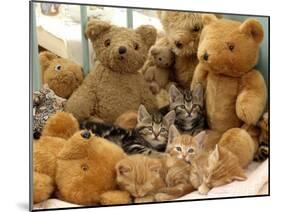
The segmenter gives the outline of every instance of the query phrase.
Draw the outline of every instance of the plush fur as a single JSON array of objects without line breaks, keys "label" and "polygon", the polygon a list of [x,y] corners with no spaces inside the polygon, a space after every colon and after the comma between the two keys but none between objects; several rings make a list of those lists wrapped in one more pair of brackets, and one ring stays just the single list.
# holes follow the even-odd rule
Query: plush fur
[{"label": "plush fur", "polygon": [[137,124],[138,111],[128,111],[122,114],[116,119],[115,124],[122,128],[126,129],[131,130],[135,128]]},{"label": "plush fur", "polygon": [[[254,154],[257,145],[255,136],[250,132],[250,128],[246,131],[243,129],[233,129],[228,132],[227,130],[234,128],[241,127],[243,124],[249,126],[256,124],[265,108],[267,96],[267,89],[263,77],[258,71],[253,69],[258,59],[259,47],[263,37],[263,29],[260,23],[253,19],[247,19],[242,23],[235,21],[222,19],[218,19],[212,15],[204,15],[203,20],[205,25],[201,35],[198,53],[199,62],[193,77],[192,88],[198,81],[204,85],[208,126],[212,130],[222,133],[227,132],[222,137],[221,143],[226,146],[230,146],[231,151],[238,154],[240,164],[244,167],[253,159]],[[235,143],[240,143],[241,147],[236,149],[231,146]],[[243,150],[242,146],[246,147]]]},{"label": "plush fur", "polygon": [[168,84],[170,75],[172,74],[175,56],[173,52],[172,51],[171,46],[169,42],[167,37],[164,36],[157,40],[157,41],[150,49],[148,58],[144,65],[142,69],[142,72],[146,81],[150,84],[150,88],[153,93],[155,94],[159,93],[161,89],[165,89]]},{"label": "plush fur", "polygon": [[125,153],[116,145],[104,139],[95,136],[86,130],[78,131],[78,122],[72,115],[64,112],[58,112],[47,121],[45,129],[43,131],[43,135],[38,141],[34,142],[33,151],[33,202],[37,203],[47,199],[53,194],[63,200],[76,204],[86,205],[103,204],[115,204],[130,203],[130,198],[127,192],[117,191],[115,166],[117,162],[125,157]]},{"label": "plush fur", "polygon": [[93,69],[87,76],[80,87],[75,91],[66,104],[65,110],[71,113],[80,121],[94,117],[100,118],[106,122],[114,122],[118,116],[129,110],[137,110],[140,104],[144,104],[149,110],[156,108],[156,101],[143,77],[138,71],[143,65],[146,59],[149,48],[155,43],[156,37],[156,29],[148,25],[141,26],[134,30],[122,27],[117,27],[106,22],[95,19],[91,19],[88,23],[86,29],[86,36],[90,39],[98,61]]},{"label": "plush fur", "polygon": [[42,84],[48,84],[49,88],[51,88],[55,93],[57,95],[64,98],[69,98],[72,93],[79,87],[83,80],[83,72],[81,66],[67,59],[61,58],[50,52],[44,51],[39,54],[39,59],[41,68],[42,80]]}]

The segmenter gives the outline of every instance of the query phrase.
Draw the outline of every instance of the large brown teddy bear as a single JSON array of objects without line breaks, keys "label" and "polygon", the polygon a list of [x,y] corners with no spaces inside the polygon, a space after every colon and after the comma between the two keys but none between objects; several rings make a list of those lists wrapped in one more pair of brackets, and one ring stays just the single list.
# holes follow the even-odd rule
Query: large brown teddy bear
[{"label": "large brown teddy bear", "polygon": [[[252,160],[257,147],[257,145],[252,137],[247,134],[246,130],[240,128],[243,124],[248,126],[256,124],[263,112],[266,104],[267,94],[267,89],[263,77],[254,67],[258,60],[259,50],[260,44],[263,39],[263,29],[260,23],[254,19],[246,19],[243,23],[235,21],[223,19],[218,19],[213,15],[203,15],[204,28],[201,35],[198,53],[199,63],[195,71],[192,84],[192,88],[196,82],[201,82],[205,88],[205,96],[208,126],[212,130],[218,131],[223,134],[220,143],[229,147],[236,154],[247,155],[243,158],[239,158],[243,167]],[[249,143],[248,148],[233,148],[240,145],[233,145],[240,142],[243,143]]]},{"label": "large brown teddy bear", "polygon": [[79,131],[79,126],[77,121],[71,114],[63,112],[59,112],[49,118],[43,131],[42,136],[38,141],[34,142],[33,149],[33,202],[37,203],[47,199],[54,195],[63,200],[76,204],[84,205],[107,204],[125,204],[130,203],[130,197],[128,193],[117,190],[116,181],[116,173],[114,168],[117,162],[125,157],[123,150],[116,145],[104,139],[95,136],[88,131]]},{"label": "large brown teddy bear", "polygon": [[81,66],[67,59],[61,58],[54,54],[48,51],[44,51],[39,54],[40,66],[41,66],[42,82],[44,84],[48,84],[49,88],[53,90],[55,94],[63,98],[68,98],[73,93],[75,89],[77,89],[83,80],[83,72]]},{"label": "large brown teddy bear", "polygon": [[98,61],[95,65],[94,69],[87,76],[80,87],[75,91],[66,104],[66,111],[71,112],[79,121],[95,117],[103,120],[107,122],[114,122],[118,116],[129,110],[137,110],[140,104],[144,104],[150,110],[156,108],[156,101],[143,77],[138,71],[145,62],[149,48],[155,43],[156,37],[156,29],[148,25],[139,26],[136,30],[115,26],[103,21],[92,19],[88,23],[86,29],[86,36],[90,39]]}]

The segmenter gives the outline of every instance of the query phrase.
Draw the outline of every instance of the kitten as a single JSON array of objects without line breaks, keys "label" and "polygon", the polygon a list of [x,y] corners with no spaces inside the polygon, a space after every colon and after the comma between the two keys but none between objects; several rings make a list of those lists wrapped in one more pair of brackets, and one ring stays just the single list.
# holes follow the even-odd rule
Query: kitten
[{"label": "kitten", "polygon": [[188,163],[191,164],[190,179],[191,184],[202,194],[207,194],[210,189],[214,187],[220,186],[231,182],[234,180],[245,180],[246,178],[244,172],[239,163],[238,157],[225,148],[216,143],[215,148],[208,151],[204,148],[204,144],[206,137],[206,133],[207,132],[203,131],[193,137],[189,135],[180,135],[175,126],[171,126],[169,131],[169,138],[166,152],[168,152],[171,156],[179,158],[184,160]]},{"label": "kitten", "polygon": [[169,111],[175,111],[176,114],[175,125],[180,132],[187,134],[194,135],[205,129],[206,126],[205,119],[204,98],[202,85],[198,82],[192,91],[187,89],[181,91],[174,85],[171,86],[169,90],[170,99],[169,101],[170,103],[168,107],[164,107],[159,110],[163,112],[161,113],[166,113],[168,108]]},{"label": "kitten", "polygon": [[184,162],[179,160],[174,160],[170,157],[168,155],[164,155],[155,157],[140,155],[133,155],[126,158],[122,160],[116,165],[117,177],[117,182],[120,188],[129,192],[135,199],[135,203],[143,202],[164,201],[170,200],[181,196],[194,190],[192,186],[189,182],[189,172],[190,166]]},{"label": "kitten", "polygon": [[135,154],[139,153],[146,154],[150,154],[158,152],[164,152],[167,144],[168,136],[168,130],[170,126],[174,123],[175,115],[174,111],[172,111],[163,116],[159,113],[155,113],[149,114],[146,109],[142,104],[138,111],[137,121],[137,125],[135,129],[131,130],[127,130],[112,124],[109,124],[90,121],[83,122],[81,125],[81,129],[88,129],[98,136],[105,138],[113,142],[122,147],[124,151],[128,154]]},{"label": "kitten", "polygon": [[259,140],[259,146],[254,159],[256,161],[263,161],[267,159],[269,155],[269,135],[268,118],[268,112],[266,112],[262,117],[258,123],[258,125],[261,131],[260,133]]}]

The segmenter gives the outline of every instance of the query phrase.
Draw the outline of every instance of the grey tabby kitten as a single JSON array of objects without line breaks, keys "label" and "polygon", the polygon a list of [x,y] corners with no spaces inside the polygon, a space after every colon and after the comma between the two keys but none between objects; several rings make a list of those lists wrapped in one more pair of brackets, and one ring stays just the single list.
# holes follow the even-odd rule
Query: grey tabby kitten
[{"label": "grey tabby kitten", "polygon": [[170,97],[170,111],[174,110],[176,114],[175,125],[180,132],[186,134],[194,135],[198,133],[204,129],[206,124],[205,121],[204,98],[203,89],[202,85],[199,83],[195,85],[194,90],[183,90],[181,91],[173,85],[171,86],[169,91]]}]

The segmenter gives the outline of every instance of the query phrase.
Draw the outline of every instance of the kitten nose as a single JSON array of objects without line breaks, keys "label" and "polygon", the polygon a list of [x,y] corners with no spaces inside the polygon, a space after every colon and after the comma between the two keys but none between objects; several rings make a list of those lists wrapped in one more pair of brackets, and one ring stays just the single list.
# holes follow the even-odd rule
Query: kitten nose
[{"label": "kitten nose", "polygon": [[126,53],[127,50],[126,47],[122,46],[120,46],[118,50],[119,52],[119,54],[123,54]]},{"label": "kitten nose", "polygon": [[208,61],[209,56],[207,52],[205,52],[203,56],[203,59],[206,61]]}]

